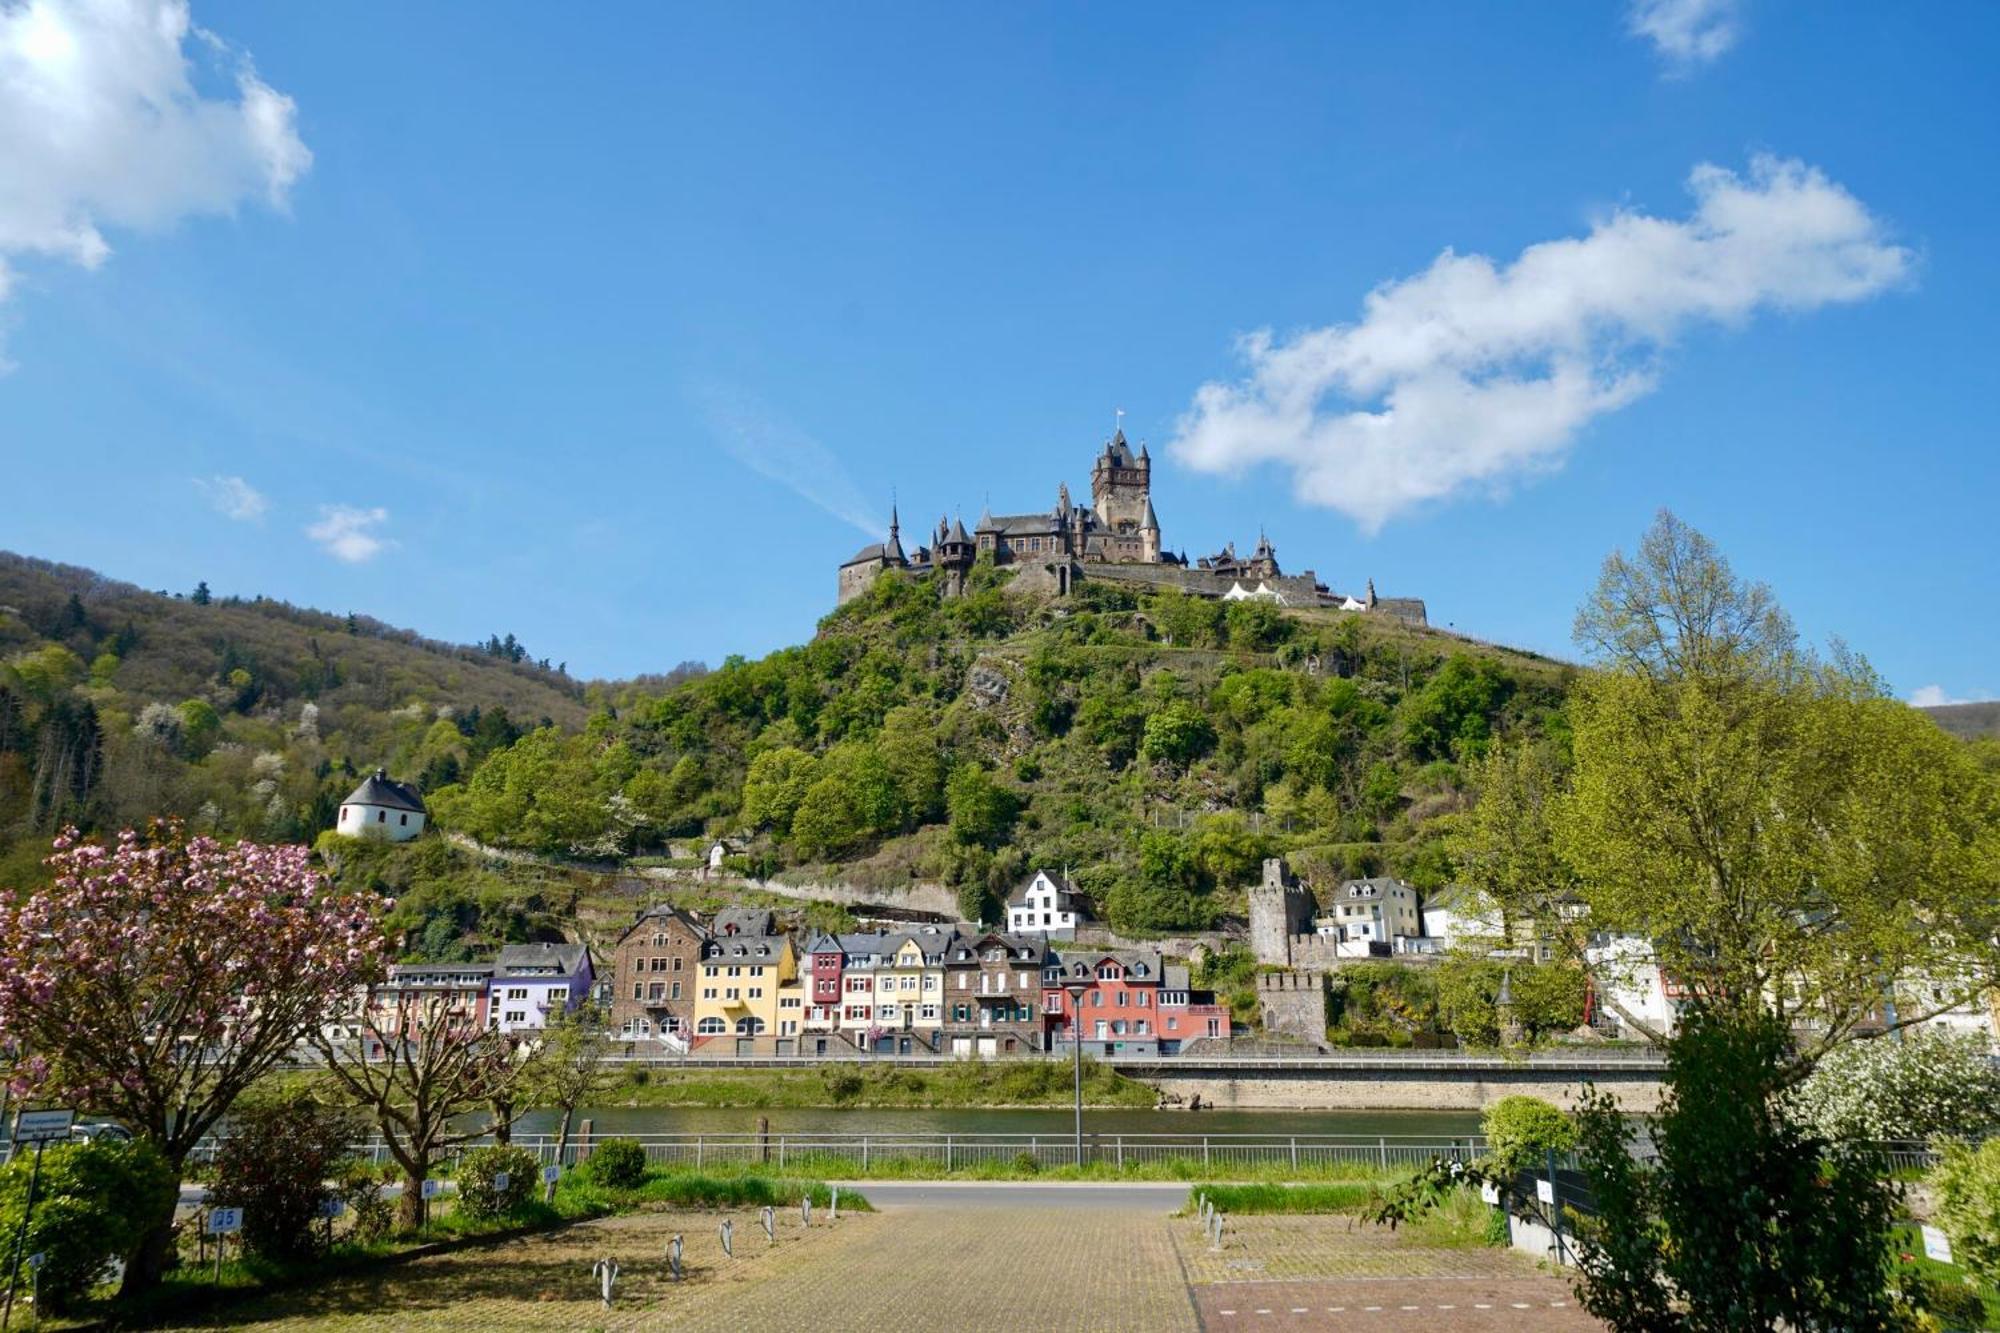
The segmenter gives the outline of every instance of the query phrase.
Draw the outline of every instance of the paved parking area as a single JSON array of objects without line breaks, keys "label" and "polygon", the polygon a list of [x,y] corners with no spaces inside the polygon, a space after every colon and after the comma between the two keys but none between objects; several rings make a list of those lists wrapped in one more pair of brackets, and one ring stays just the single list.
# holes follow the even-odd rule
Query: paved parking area
[{"label": "paved parking area", "polygon": [[[1508,1250],[1433,1247],[1344,1217],[1282,1216],[1241,1218],[1227,1228],[1224,1247],[1213,1250],[1192,1219],[1167,1216],[1168,1201],[1149,1191],[1014,1192],[969,1203],[950,1195],[879,1190],[881,1211],[802,1228],[796,1213],[780,1213],[777,1243],[766,1242],[756,1212],[734,1212],[735,1256],[724,1257],[716,1233],[722,1214],[650,1213],[583,1224],[556,1233],[428,1258],[230,1309],[207,1327],[288,1330],[726,1329],[736,1333],[810,1325],[826,1330],[870,1330],[914,1322],[926,1327],[1134,1331],[1339,1328],[1378,1330],[1588,1329],[1598,1327],[1577,1308],[1566,1283]],[[608,1255],[622,1268],[612,1308],[602,1306],[589,1268]],[[686,1236],[687,1280],[670,1282],[663,1258],[668,1236]]]}]

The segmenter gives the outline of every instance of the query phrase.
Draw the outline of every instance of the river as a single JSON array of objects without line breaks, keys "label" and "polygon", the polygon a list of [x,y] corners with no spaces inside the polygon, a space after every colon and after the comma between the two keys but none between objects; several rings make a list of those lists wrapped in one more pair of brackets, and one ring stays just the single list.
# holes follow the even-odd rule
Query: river
[{"label": "river", "polygon": [[[579,1112],[579,1120],[590,1118],[597,1134],[741,1134],[755,1132],[760,1117],[767,1117],[772,1133],[903,1134],[1068,1134],[1073,1128],[1073,1111],[1067,1108],[1005,1109],[755,1109],[603,1107]],[[1459,1111],[1321,1111],[1265,1110],[1167,1111],[1137,1108],[1084,1110],[1086,1134],[1234,1134],[1400,1136],[1445,1139],[1479,1133],[1479,1114]],[[537,1111],[523,1117],[514,1130],[523,1136],[555,1132],[556,1115]]]}]

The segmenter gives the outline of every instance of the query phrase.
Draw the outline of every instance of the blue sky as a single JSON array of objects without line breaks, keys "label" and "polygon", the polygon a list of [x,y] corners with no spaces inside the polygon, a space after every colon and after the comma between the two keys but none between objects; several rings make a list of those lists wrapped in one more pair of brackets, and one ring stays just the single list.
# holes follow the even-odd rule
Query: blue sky
[{"label": "blue sky", "polygon": [[0,1],[0,545],[157,587],[266,594],[470,641],[508,632],[579,674],[621,676],[802,641],[832,600],[834,571],[898,495],[907,524],[1052,505],[1058,480],[1080,494],[1115,410],[1155,454],[1155,499],[1169,545],[1197,555],[1268,530],[1283,560],[1336,586],[1425,597],[1436,624],[1558,654],[1600,561],[1669,506],[1775,589],[1810,637],[1844,636],[1907,697],[2000,695],[2000,523],[1990,384],[1996,357],[2000,8],[1684,0],[1515,6],[310,6],[197,2],[184,32],[137,0],[82,11]]}]

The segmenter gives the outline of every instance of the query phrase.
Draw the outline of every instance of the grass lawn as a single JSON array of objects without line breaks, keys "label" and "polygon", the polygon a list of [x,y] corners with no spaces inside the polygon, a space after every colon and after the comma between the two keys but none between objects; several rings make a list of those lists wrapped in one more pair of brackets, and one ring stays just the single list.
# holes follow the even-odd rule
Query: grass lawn
[{"label": "grass lawn", "polygon": [[[1045,1060],[1024,1060],[1008,1063],[975,1063],[920,1069],[881,1065],[770,1069],[713,1069],[700,1066],[631,1067],[603,1098],[603,1104],[633,1107],[698,1107],[768,1109],[805,1108],[976,1108],[1067,1107],[1073,1102],[1072,1071],[1068,1064]],[[1095,1063],[1085,1063],[1084,1100],[1089,1108],[1150,1108],[1158,1102],[1155,1089]]]}]

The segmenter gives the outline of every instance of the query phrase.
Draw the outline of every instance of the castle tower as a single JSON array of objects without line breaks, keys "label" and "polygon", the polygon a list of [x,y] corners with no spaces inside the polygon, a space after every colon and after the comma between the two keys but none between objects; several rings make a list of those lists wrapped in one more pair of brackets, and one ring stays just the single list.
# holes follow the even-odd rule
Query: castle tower
[{"label": "castle tower", "polygon": [[1262,881],[1247,891],[1251,948],[1259,965],[1290,966],[1292,960],[1291,937],[1309,932],[1316,905],[1310,891],[1293,876],[1283,858],[1268,858],[1263,863]]},{"label": "castle tower", "polygon": [[944,529],[937,544],[937,567],[943,582],[943,594],[948,597],[962,596],[966,577],[976,560],[976,545],[959,520],[953,519],[948,529]]},{"label": "castle tower", "polygon": [[1149,497],[1145,504],[1143,517],[1139,533],[1141,540],[1144,561],[1148,563],[1159,563],[1161,559],[1161,535],[1157,517]]},{"label": "castle tower", "polygon": [[1150,458],[1143,446],[1137,455],[1132,452],[1120,428],[1094,462],[1092,473],[1092,501],[1098,520],[1112,534],[1138,535],[1146,521],[1150,495]]}]

